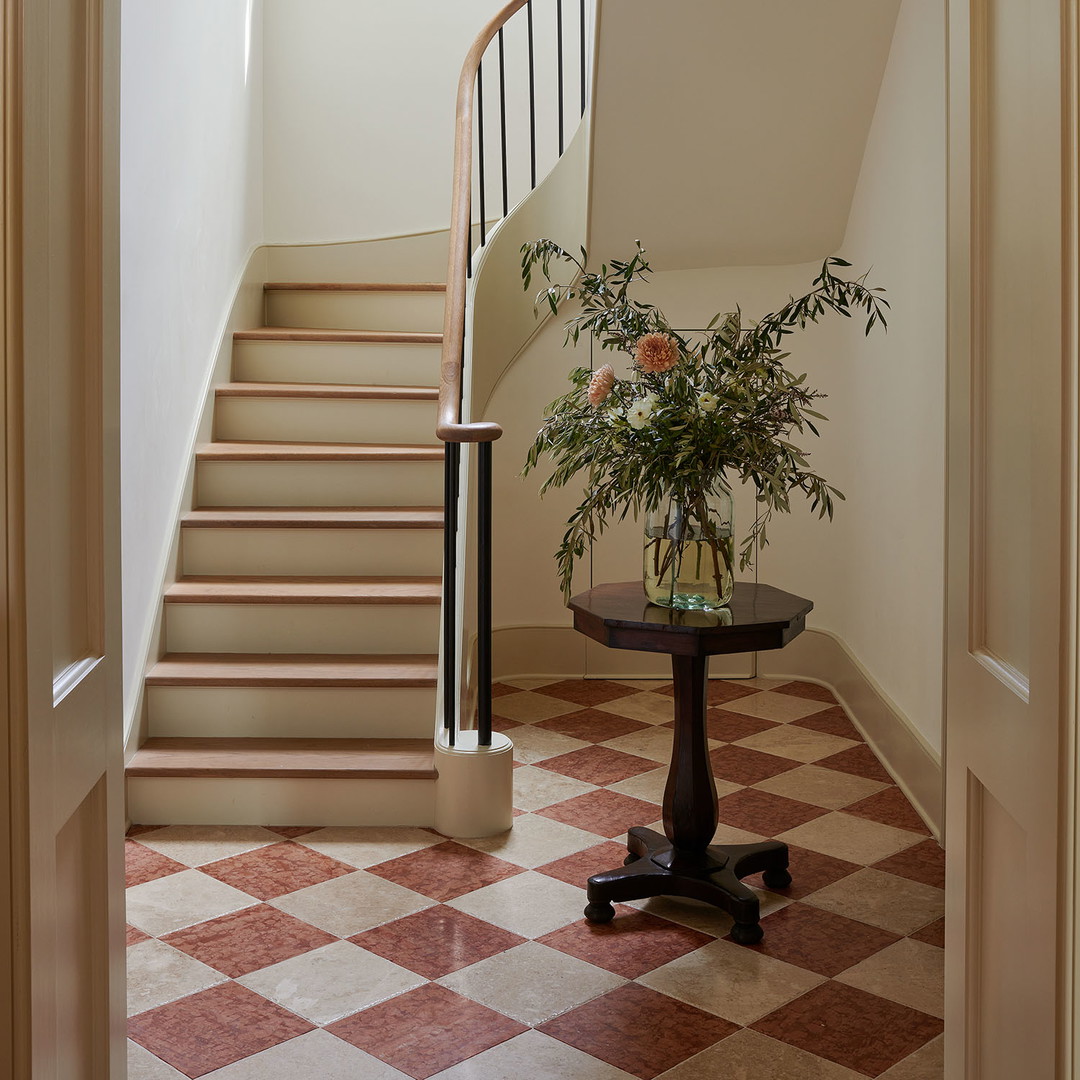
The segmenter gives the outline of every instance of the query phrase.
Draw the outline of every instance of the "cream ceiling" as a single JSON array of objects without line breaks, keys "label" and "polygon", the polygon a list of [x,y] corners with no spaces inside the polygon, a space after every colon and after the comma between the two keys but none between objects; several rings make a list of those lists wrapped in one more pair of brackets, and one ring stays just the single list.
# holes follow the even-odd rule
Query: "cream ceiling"
[{"label": "cream ceiling", "polygon": [[842,240],[900,0],[603,0],[594,128],[591,249],[599,256],[620,258],[640,236],[657,269],[796,263],[816,259],[836,251]]}]

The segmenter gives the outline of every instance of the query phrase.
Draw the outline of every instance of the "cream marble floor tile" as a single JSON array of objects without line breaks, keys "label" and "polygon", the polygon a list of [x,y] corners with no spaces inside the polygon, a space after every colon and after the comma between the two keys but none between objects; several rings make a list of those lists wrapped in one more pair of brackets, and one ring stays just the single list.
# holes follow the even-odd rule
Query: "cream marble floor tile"
[{"label": "cream marble floor tile", "polygon": [[658,1080],[763,1080],[866,1080],[861,1074],[792,1046],[750,1030],[741,1030],[661,1075]]},{"label": "cream marble floor tile", "polygon": [[459,839],[458,843],[483,851],[519,866],[534,868],[593,846],[597,843],[598,835],[543,816],[525,814],[514,818],[511,830],[491,837]]},{"label": "cream marble floor tile", "polygon": [[836,976],[836,980],[940,1018],[944,1018],[944,949],[909,938],[904,938]]},{"label": "cream marble floor tile", "polygon": [[670,679],[617,679],[611,681],[645,692],[654,691],[671,683]]},{"label": "cream marble floor tile", "polygon": [[283,841],[283,837],[259,826],[170,825],[132,838],[188,867],[195,867]]},{"label": "cream marble floor tile", "polygon": [[442,985],[523,1023],[534,1026],[613,989],[627,981],[617,975],[536,942],[528,942],[437,980]]},{"label": "cream marble floor tile", "polygon": [[727,680],[735,683],[740,686],[751,687],[763,691],[769,691],[794,680],[791,678],[780,678],[768,676],[761,676],[752,678],[740,678],[734,677]]},{"label": "cream marble floor tile", "polygon": [[[754,788],[829,809],[839,809],[869,796],[885,788],[888,784],[810,764],[797,768],[754,784]],[[784,731],[793,730],[785,726]]]},{"label": "cream marble floor tile", "polygon": [[448,901],[447,905],[526,937],[536,938],[582,918],[586,899],[584,890],[530,870]]},{"label": "cream marble floor tile", "polygon": [[[658,896],[644,899],[628,901],[628,905],[644,911],[718,937],[726,936],[734,921],[720,908],[691,898]],[[751,889],[759,898],[760,914],[762,918],[773,912],[789,905],[792,901],[786,897],[761,889]]]},{"label": "cream marble floor tile", "polygon": [[314,1023],[325,1025],[368,1006],[395,996],[425,983],[423,977],[347,941],[338,941],[243,976],[236,981]]},{"label": "cream marble floor tile", "polygon": [[314,1030],[208,1074],[201,1080],[362,1080],[409,1080],[407,1075],[323,1030]]},{"label": "cream marble floor tile", "polygon": [[614,791],[657,804],[662,806],[664,790],[667,782],[668,770],[665,766],[627,779],[614,784],[608,785],[609,790]]},{"label": "cream marble floor tile", "polygon": [[724,940],[717,940],[639,977],[636,981],[659,992],[720,1016],[742,1026],[748,1025],[825,981],[825,977]]},{"label": "cream marble floor tile", "polygon": [[712,843],[722,845],[734,845],[758,843],[769,838],[719,822],[714,835]]},{"label": "cream marble floor tile", "polygon": [[908,1057],[899,1062],[880,1076],[878,1080],[944,1080],[944,1034],[934,1039]]},{"label": "cream marble floor tile", "polygon": [[673,729],[661,727],[653,727],[639,730],[604,742],[600,745],[666,764],[670,763],[673,740]]},{"label": "cream marble floor tile", "polygon": [[152,881],[130,887],[126,891],[127,921],[152,936],[157,936],[253,905],[259,902],[254,898],[193,868]]},{"label": "cream marble floor tile", "polygon": [[370,873],[361,871],[330,880],[269,900],[270,904],[318,928],[341,937],[346,937],[433,906],[434,900]]},{"label": "cream marble floor tile", "polygon": [[429,1080],[633,1080],[631,1075],[545,1034],[530,1030],[435,1075]]},{"label": "cream marble floor tile", "polygon": [[541,728],[530,726],[523,726],[514,729],[507,734],[513,746],[513,758],[515,762],[530,764],[592,745],[591,743]]},{"label": "cream marble floor tile", "polygon": [[299,838],[296,842],[352,866],[364,868],[443,842],[445,838],[425,829],[408,827],[363,827],[334,826],[323,828]]},{"label": "cream marble floor tile", "polygon": [[864,865],[876,862],[920,842],[925,836],[864,819],[839,811],[835,811],[780,834],[777,840]]},{"label": "cream marble floor tile", "polygon": [[765,690],[759,693],[740,698],[724,703],[723,709],[785,723],[804,718],[834,706],[832,702],[823,702]]},{"label": "cream marble floor tile", "polygon": [[532,690],[561,681],[559,678],[537,677],[521,677],[523,678],[503,679],[499,681],[505,685],[514,687],[520,690]]},{"label": "cream marble floor tile", "polygon": [[150,939],[127,948],[127,1013],[129,1017],[228,980],[221,972],[160,941]]},{"label": "cream marble floor tile", "polygon": [[127,1040],[127,1080],[189,1080],[186,1076],[132,1040]]},{"label": "cream marble floor tile", "polygon": [[941,917],[945,911],[944,890],[870,868],[866,868],[807,896],[804,902],[905,936]]},{"label": "cream marble floor tile", "polygon": [[537,693],[526,692],[504,695],[497,698],[493,704],[493,711],[498,715],[513,720],[525,723],[532,723],[578,711],[583,707],[577,704]]},{"label": "cream marble floor tile", "polygon": [[762,731],[737,741],[735,745],[808,763],[816,761],[859,744],[853,740],[788,724]]},{"label": "cream marble floor tile", "polygon": [[672,720],[674,716],[673,699],[665,695],[647,692],[643,692],[609,702],[599,704],[594,707],[599,710],[627,717],[651,724],[664,724]]},{"label": "cream marble floor tile", "polygon": [[515,808],[527,811],[537,810],[596,789],[595,785],[556,773],[546,769],[525,765],[513,770],[513,804]]}]

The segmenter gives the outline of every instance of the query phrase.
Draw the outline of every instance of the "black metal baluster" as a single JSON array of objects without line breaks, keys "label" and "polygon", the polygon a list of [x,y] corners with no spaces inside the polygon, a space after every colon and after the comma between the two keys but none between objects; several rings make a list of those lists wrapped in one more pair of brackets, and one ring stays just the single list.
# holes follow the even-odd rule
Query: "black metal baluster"
[{"label": "black metal baluster", "polygon": [[500,86],[500,101],[502,192],[503,217],[508,215],[508,166],[506,96],[505,73],[504,35],[501,27],[498,34]]},{"label": "black metal baluster", "polygon": [[580,103],[581,115],[584,115],[586,107],[586,9],[585,0],[579,0],[579,33],[580,55]]},{"label": "black metal baluster", "polygon": [[558,141],[559,155],[563,155],[564,145],[564,101],[563,23],[562,0],[557,0],[556,4],[557,38],[558,95]]},{"label": "black metal baluster", "polygon": [[530,147],[531,179],[530,190],[536,188],[537,176],[536,135],[535,80],[534,45],[533,13],[531,0],[526,4],[527,16],[528,38],[529,97],[530,115]]},{"label": "black metal baluster", "polygon": [[486,191],[485,168],[484,127],[482,61],[478,66],[477,73],[478,147],[479,194],[480,214],[480,246],[483,247],[486,242]]},{"label": "black metal baluster", "polygon": [[443,593],[443,724],[449,746],[456,745],[457,714],[456,585],[458,504],[458,468],[460,457],[460,444],[448,442],[444,445],[444,548]]},{"label": "black metal baluster", "polygon": [[492,570],[492,442],[478,443],[478,498],[477,607],[478,657],[477,669],[478,687],[478,742],[480,746],[491,746],[491,695],[492,673],[491,640],[492,634],[492,592],[491,588]]}]

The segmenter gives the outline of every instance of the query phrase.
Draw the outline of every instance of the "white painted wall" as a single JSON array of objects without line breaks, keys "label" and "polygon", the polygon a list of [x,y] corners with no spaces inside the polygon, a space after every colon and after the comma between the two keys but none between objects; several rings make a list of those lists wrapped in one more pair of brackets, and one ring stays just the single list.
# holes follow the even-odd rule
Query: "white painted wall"
[{"label": "white painted wall", "polygon": [[[265,220],[267,242],[288,244],[371,239],[446,228],[449,220],[456,89],[462,63],[473,40],[506,0],[403,0],[364,4],[349,0],[265,0]],[[519,167],[510,178],[512,207],[528,190],[521,149],[527,146],[527,63],[524,10],[515,16],[505,33],[509,140]],[[557,156],[553,73],[555,0],[538,0],[534,5],[538,116],[538,180],[547,173]],[[490,169],[488,180],[489,218],[501,214],[501,188],[495,162],[498,150],[497,63],[493,55],[485,64]],[[577,5],[566,3],[563,35],[567,50],[566,136],[576,128],[577,68]]]},{"label": "white painted wall", "polygon": [[260,43],[262,0],[125,0],[122,16],[121,199],[122,512],[125,712],[128,729],[132,724],[191,457],[197,423],[227,316],[253,249],[262,239],[262,80]]}]

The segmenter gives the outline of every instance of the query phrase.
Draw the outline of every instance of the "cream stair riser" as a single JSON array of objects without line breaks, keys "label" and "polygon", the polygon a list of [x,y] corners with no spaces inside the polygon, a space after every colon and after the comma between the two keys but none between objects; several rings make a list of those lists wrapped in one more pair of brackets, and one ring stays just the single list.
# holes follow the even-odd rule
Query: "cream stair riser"
[{"label": "cream stair riser", "polygon": [[441,574],[442,531],[438,529],[354,529],[184,528],[181,535],[182,566],[185,574],[210,575],[310,575]]},{"label": "cream stair riser", "polygon": [[440,608],[436,605],[217,603],[166,603],[165,639],[168,652],[231,653],[307,653],[346,654],[429,653],[437,650]]},{"label": "cream stair riser", "polygon": [[443,468],[441,462],[217,462],[199,461],[196,474],[198,506],[350,506],[361,504],[373,506],[430,505],[441,503],[443,495]]},{"label": "cream stair riser", "polygon": [[427,738],[433,733],[436,690],[431,687],[238,687],[150,686],[147,691],[149,733],[152,737],[351,738]]},{"label": "cream stair riser", "polygon": [[266,325],[311,328],[436,332],[442,331],[445,292],[364,291],[354,292],[342,290],[266,290]]},{"label": "cream stair riser", "polygon": [[233,378],[243,382],[285,382],[327,384],[429,386],[437,383],[440,354],[439,345],[385,344],[358,344],[323,342],[238,340],[233,346]]},{"label": "cream stair riser", "polygon": [[143,824],[276,824],[300,822],[311,825],[400,825],[431,826],[434,821],[435,780],[383,779],[216,778],[132,777],[127,780],[129,818]]},{"label": "cream stair riser", "polygon": [[313,399],[277,397],[218,397],[215,411],[215,435],[221,440],[256,441],[264,440],[306,442],[401,443],[415,444],[431,439],[435,421],[435,407],[432,401]]}]

